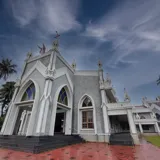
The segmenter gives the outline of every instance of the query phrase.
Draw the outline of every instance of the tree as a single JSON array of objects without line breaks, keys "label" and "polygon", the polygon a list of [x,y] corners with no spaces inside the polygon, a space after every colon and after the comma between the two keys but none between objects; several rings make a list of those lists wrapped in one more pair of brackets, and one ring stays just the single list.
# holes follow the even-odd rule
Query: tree
[{"label": "tree", "polygon": [[11,60],[7,58],[8,59],[2,59],[0,63],[0,79],[3,78],[5,80],[7,80],[8,76],[9,76],[14,73],[16,73],[15,67],[16,69],[17,65],[13,64],[12,65],[12,60]]},{"label": "tree", "polygon": [[1,116],[2,118],[7,111],[8,109],[8,106],[12,98],[14,92],[15,86],[14,87],[15,83],[16,82],[10,81],[12,82],[7,82],[4,84],[3,84],[1,89],[0,90],[0,96],[1,110]]},{"label": "tree", "polygon": [[159,78],[157,81],[157,85],[159,85],[160,83],[160,75]]}]

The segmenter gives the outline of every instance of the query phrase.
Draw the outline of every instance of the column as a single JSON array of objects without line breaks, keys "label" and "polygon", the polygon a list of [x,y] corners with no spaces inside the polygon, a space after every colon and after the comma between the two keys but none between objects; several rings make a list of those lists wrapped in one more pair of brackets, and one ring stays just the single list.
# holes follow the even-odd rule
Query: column
[{"label": "column", "polygon": [[110,127],[109,118],[107,112],[107,107],[105,101],[104,103],[105,99],[105,95],[106,97],[105,92],[105,90],[101,90],[102,102],[103,103],[102,106],[103,116],[104,124],[105,134],[110,134]]},{"label": "column", "polygon": [[140,133],[143,133],[143,129],[141,124],[139,122],[139,125]]},{"label": "column", "polygon": [[156,121],[155,126],[155,128],[159,135],[160,135],[160,129],[158,123]]},{"label": "column", "polygon": [[134,142],[134,144],[139,145],[140,141],[139,143],[139,140],[136,128],[133,117],[132,112],[132,108],[128,108],[127,111],[128,118],[130,129],[131,134]]},{"label": "column", "polygon": [[52,52],[50,60],[50,62],[46,71],[46,75],[45,86],[43,95],[41,99],[40,110],[39,114],[37,127],[36,129],[36,133],[40,134],[45,135],[47,122],[48,115],[50,104],[51,106],[51,96],[52,86],[54,78],[55,72],[56,55],[56,52]]},{"label": "column", "polygon": [[44,94],[43,95],[40,106],[40,110],[39,114],[37,127],[36,132],[40,134],[43,134],[44,136],[46,129],[45,131],[46,127],[47,117],[48,115],[49,107],[51,103],[51,99],[50,94],[51,96],[52,83],[53,79],[47,78],[45,84]]},{"label": "column", "polygon": [[137,132],[136,127],[134,122],[132,113],[132,109],[127,109],[128,117],[129,124],[130,126],[130,130],[132,134],[137,134]]},{"label": "column", "polygon": [[99,77],[100,89],[101,93],[102,107],[103,116],[104,124],[105,140],[105,142],[109,142],[110,128],[110,124],[108,115],[107,111],[107,107],[106,103],[108,102],[107,99],[104,85],[103,72],[102,68],[101,70],[101,64],[99,67]]},{"label": "column", "polygon": [[21,115],[20,121],[21,121],[20,127],[18,133],[18,135],[22,135],[23,133],[24,124],[26,117],[26,112],[27,114],[26,110],[24,110]]}]

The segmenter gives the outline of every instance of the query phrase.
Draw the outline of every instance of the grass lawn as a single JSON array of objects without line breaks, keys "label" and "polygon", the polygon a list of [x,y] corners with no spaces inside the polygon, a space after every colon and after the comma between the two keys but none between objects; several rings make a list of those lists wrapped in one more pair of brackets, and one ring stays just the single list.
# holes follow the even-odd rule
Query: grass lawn
[{"label": "grass lawn", "polygon": [[156,146],[160,147],[160,136],[145,136],[144,138],[149,142]]}]

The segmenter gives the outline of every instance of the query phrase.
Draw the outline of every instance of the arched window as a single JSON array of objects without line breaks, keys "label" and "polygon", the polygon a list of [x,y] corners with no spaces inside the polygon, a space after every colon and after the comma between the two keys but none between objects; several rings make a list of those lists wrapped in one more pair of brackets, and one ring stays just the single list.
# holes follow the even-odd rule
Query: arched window
[{"label": "arched window", "polygon": [[83,102],[82,107],[91,107],[92,106],[92,102],[91,102],[90,98],[86,97]]},{"label": "arched window", "polygon": [[[81,110],[82,120],[82,129],[92,129],[94,128],[93,117],[93,106],[91,100],[88,96],[86,96],[82,103],[82,106],[80,107],[84,108],[84,111],[83,109]],[[85,106],[86,107],[90,107],[88,109],[86,108],[85,110]]]},{"label": "arched window", "polygon": [[62,88],[59,94],[58,101],[58,102],[67,106],[68,106],[68,101],[67,94],[65,88]]},{"label": "arched window", "polygon": [[26,90],[24,94],[23,95],[22,99],[20,100],[23,101],[34,100],[35,96],[35,87],[33,83],[26,89]]}]

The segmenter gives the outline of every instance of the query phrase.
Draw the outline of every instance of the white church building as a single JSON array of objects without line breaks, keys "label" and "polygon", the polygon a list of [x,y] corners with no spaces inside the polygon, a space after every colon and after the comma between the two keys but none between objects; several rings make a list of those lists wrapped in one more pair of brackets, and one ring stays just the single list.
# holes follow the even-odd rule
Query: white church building
[{"label": "white church building", "polygon": [[139,144],[139,139],[138,135],[141,133],[155,133],[160,134],[159,121],[156,116],[160,114],[160,99],[158,99],[154,102],[150,102],[144,97],[142,106],[137,106],[130,103],[130,98],[125,90],[124,96],[124,102],[119,102],[116,97],[114,87],[113,89],[111,79],[108,75],[104,78],[103,70],[101,62],[98,63],[98,70],[76,70],[76,64],[75,62],[71,65],[64,59],[58,50],[58,40],[55,40],[52,49],[40,55],[34,57],[30,54],[28,54],[24,67],[23,72],[19,80],[17,80],[16,87],[8,112],[1,130],[1,135],[13,135],[36,136],[42,136],[46,135],[53,136],[57,134],[72,135],[79,135],[88,141],[109,142],[110,135],[114,133],[129,132],[132,137],[135,144]]}]

